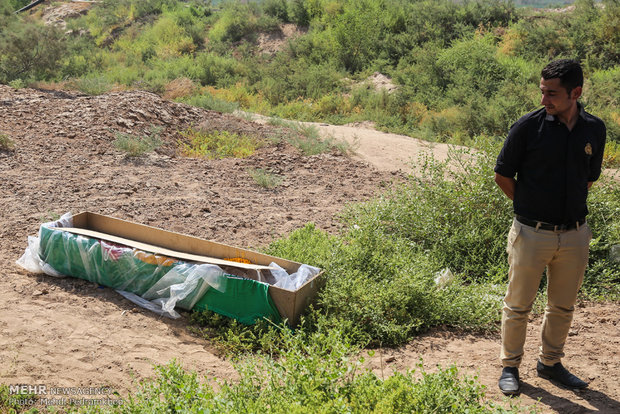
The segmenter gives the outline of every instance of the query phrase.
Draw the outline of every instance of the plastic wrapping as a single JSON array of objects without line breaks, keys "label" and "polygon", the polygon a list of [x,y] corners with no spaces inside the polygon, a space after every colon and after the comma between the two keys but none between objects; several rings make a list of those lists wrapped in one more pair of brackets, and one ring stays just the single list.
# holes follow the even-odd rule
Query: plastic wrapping
[{"label": "plastic wrapping", "polygon": [[41,225],[38,237],[29,237],[26,252],[16,263],[31,273],[43,273],[55,276],[67,275],[91,281],[98,284],[116,289],[120,294],[138,305],[162,315],[177,318],[181,316],[173,309],[198,310],[208,309],[236,319],[245,324],[253,324],[257,319],[268,318],[278,324],[282,319],[268,292],[269,284],[228,274],[217,265],[188,262],[93,238],[75,234],[58,229],[72,226],[71,214],[67,213],[59,220]]},{"label": "plastic wrapping", "polygon": [[609,257],[611,261],[618,263],[620,263],[620,244],[616,244],[611,247]]},{"label": "plastic wrapping", "polygon": [[449,268],[445,268],[435,274],[434,282],[439,288],[443,288],[450,284],[454,279],[454,275]]},{"label": "plastic wrapping", "polygon": [[[56,277],[63,277],[66,276],[56,271],[39,256],[40,242],[40,237],[28,236],[28,245],[24,253],[15,263],[30,272],[35,273],[44,273]],[[45,223],[41,225],[41,228],[70,227],[73,225],[72,214],[68,212],[55,221]]]},{"label": "plastic wrapping", "polygon": [[142,297],[149,300],[160,298],[165,298],[163,309],[169,312],[173,310],[175,306],[188,310],[192,309],[196,303],[205,293],[210,286],[225,294],[226,290],[227,280],[222,269],[216,265],[204,264],[198,264],[194,265],[185,263],[173,268],[148,290]]},{"label": "plastic wrapping", "polygon": [[271,269],[271,273],[275,280],[274,286],[293,291],[299,289],[302,285],[320,272],[320,269],[309,265],[302,264],[295,273],[289,275],[284,269],[275,263],[273,262],[269,265],[274,269]]}]

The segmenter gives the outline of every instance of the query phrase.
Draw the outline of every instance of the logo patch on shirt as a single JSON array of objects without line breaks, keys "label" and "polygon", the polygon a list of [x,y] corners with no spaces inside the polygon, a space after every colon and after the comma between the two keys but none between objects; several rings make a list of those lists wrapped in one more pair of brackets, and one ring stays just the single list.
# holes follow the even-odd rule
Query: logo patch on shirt
[{"label": "logo patch on shirt", "polygon": [[590,143],[588,142],[585,147],[584,150],[587,155],[592,155],[592,147]]}]

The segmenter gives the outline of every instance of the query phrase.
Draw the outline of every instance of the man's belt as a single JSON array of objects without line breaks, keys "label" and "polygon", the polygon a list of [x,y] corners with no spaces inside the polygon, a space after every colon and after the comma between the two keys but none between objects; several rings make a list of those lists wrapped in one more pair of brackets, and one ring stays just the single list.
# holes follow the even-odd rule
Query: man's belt
[{"label": "man's belt", "polygon": [[564,224],[555,224],[538,221],[529,219],[520,215],[516,215],[516,220],[522,224],[544,230],[557,231],[565,231],[575,229],[581,226],[586,222],[585,218],[570,223]]}]

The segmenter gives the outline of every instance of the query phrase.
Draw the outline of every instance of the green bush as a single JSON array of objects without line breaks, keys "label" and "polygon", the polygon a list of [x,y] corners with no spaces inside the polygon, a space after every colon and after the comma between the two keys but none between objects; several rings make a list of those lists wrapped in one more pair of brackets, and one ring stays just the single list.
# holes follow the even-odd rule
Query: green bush
[{"label": "green bush", "polygon": [[0,134],[0,150],[5,151],[14,151],[15,149],[15,143],[7,134],[1,133]]},{"label": "green bush", "polygon": [[116,132],[116,137],[114,141],[115,147],[124,152],[130,157],[136,157],[155,150],[161,146],[162,142],[160,138],[161,127],[152,127],[150,133],[145,135],[139,136],[120,132]]},{"label": "green bush", "polygon": [[192,157],[202,157],[210,159],[217,159],[233,157],[238,158],[244,158],[253,154],[256,150],[264,145],[264,142],[259,138],[247,135],[241,135],[223,130],[224,131],[199,131],[191,129],[181,133],[188,142],[179,142],[180,150],[185,156]]},{"label": "green bush", "polygon": [[592,229],[594,237],[590,244],[590,254],[589,265],[584,280],[582,290],[585,295],[594,299],[616,300],[620,299],[620,263],[612,261],[610,257],[612,246],[620,244],[620,188],[617,181],[618,172],[615,177],[603,177],[593,185],[588,198],[589,211],[588,222]]},{"label": "green bush", "polygon": [[260,168],[248,170],[249,174],[252,178],[259,186],[267,189],[271,189],[276,187],[282,183],[283,179],[281,176]]},{"label": "green bush", "polygon": [[239,105],[237,103],[225,101],[220,99],[218,99],[206,91],[205,93],[200,94],[182,98],[178,99],[178,101],[194,106],[201,107],[208,110],[212,110],[225,113],[231,113],[239,109]]},{"label": "green bush", "polygon": [[249,5],[231,1],[225,3],[223,10],[218,14],[218,18],[209,31],[209,39],[218,42],[235,42],[240,40],[245,36],[251,34],[257,28],[258,20],[258,16],[253,13]]},{"label": "green bush", "polygon": [[45,80],[54,76],[58,68],[58,64],[65,49],[65,43],[61,31],[53,26],[46,26],[14,20],[0,32],[0,82],[6,83],[16,79],[24,79]]},{"label": "green bush", "polygon": [[262,5],[264,13],[268,15],[276,18],[282,22],[288,22],[289,20],[288,4],[287,0],[265,0]]},{"label": "green bush", "polygon": [[72,82],[75,88],[77,88],[79,91],[88,95],[100,95],[108,92],[112,89],[114,85],[109,83],[104,77],[100,76],[92,76],[90,77],[85,77],[77,79]]},{"label": "green bush", "polygon": [[194,60],[194,70],[187,76],[198,81],[203,85],[209,85],[221,87],[227,87],[236,83],[240,77],[240,64],[232,58],[223,56],[219,56],[211,52],[202,52],[197,54]]},{"label": "green bush", "polygon": [[442,413],[467,412],[471,413],[518,412],[519,406],[503,408],[484,401],[484,388],[474,379],[461,376],[455,367],[439,368],[433,373],[427,372],[419,365],[419,373],[414,370],[402,374],[398,373],[382,379],[363,366],[364,358],[359,356],[359,348],[352,346],[349,338],[336,328],[311,333],[303,330],[293,333],[288,330],[282,331],[282,355],[277,360],[267,356],[246,356],[234,365],[240,379],[233,381],[220,382],[215,386],[200,382],[195,372],[186,372],[176,362],[157,367],[158,377],[144,382],[136,393],[130,396],[125,406],[114,409],[123,412],[198,412],[227,413],[231,412],[274,413],[397,412]]}]

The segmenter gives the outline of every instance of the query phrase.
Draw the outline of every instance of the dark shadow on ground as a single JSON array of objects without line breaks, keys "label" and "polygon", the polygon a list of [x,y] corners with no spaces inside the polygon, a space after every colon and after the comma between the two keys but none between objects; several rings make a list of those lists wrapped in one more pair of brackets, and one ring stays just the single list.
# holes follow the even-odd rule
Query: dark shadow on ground
[{"label": "dark shadow on ground", "polygon": [[591,409],[563,397],[555,395],[542,388],[531,385],[522,381],[521,393],[535,400],[538,400],[540,405],[543,405],[561,414],[593,413],[610,414],[615,414],[620,413],[620,402],[609,397],[605,394],[594,389],[589,388],[579,391],[572,391],[575,396],[586,401],[596,409]]}]

